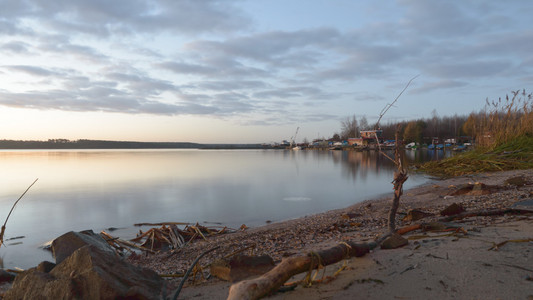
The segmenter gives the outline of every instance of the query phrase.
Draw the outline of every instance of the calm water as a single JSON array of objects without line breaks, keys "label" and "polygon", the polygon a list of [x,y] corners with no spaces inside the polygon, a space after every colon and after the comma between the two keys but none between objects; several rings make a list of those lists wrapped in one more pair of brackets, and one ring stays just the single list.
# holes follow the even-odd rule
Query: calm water
[{"label": "calm water", "polygon": [[[1,178],[0,183],[0,221],[4,221],[13,203],[35,178],[40,179],[19,203],[8,221],[5,239],[20,236],[25,238],[7,241],[7,247],[0,248],[5,267],[29,268],[44,260],[53,260],[48,252],[38,249],[40,245],[68,231],[91,229],[97,232],[110,227],[122,228],[111,233],[129,239],[139,228],[132,227],[134,223],[171,221],[186,222],[218,222],[231,227],[264,225],[267,220],[279,221],[343,207],[387,193],[392,193],[391,181],[394,167],[388,160],[373,152],[255,150],[140,150],[102,150],[104,151],[0,151]],[[425,151],[407,151],[407,159],[416,161],[432,159]],[[412,174],[406,184],[406,188],[423,183],[428,179]]]}]

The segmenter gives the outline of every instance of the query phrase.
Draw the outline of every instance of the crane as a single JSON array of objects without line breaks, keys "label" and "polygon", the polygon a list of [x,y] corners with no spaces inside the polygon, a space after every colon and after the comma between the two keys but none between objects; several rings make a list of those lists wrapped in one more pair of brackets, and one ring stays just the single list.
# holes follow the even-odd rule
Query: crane
[{"label": "crane", "polygon": [[296,143],[295,141],[299,130],[299,127],[297,127],[296,131],[293,137],[291,137],[290,149],[291,147],[291,150]]}]

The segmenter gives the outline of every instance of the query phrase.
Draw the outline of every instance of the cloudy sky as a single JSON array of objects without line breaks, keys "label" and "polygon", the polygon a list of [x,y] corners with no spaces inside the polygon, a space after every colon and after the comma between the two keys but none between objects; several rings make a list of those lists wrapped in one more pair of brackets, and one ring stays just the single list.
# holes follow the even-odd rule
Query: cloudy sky
[{"label": "cloudy sky", "polygon": [[468,113],[482,109],[486,98],[495,99],[517,89],[533,90],[533,2],[520,0],[496,1],[400,0],[396,1],[308,0],[53,0],[0,0],[0,139],[46,139],[51,138],[248,143],[279,141],[290,138],[300,126],[299,140],[330,136],[340,129],[340,120],[352,115],[375,121],[383,107],[394,99],[412,77],[420,74],[387,115],[384,122],[429,117],[434,109],[441,116]]}]

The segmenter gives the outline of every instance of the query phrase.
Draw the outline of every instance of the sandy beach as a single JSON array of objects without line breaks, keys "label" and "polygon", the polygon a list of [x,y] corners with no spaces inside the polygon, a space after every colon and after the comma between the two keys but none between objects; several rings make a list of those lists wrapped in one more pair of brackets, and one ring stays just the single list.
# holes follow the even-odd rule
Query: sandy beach
[{"label": "sandy beach", "polygon": [[[321,270],[315,279],[323,279],[309,287],[298,286],[293,290],[268,296],[273,299],[510,299],[533,299],[533,232],[533,214],[522,214],[466,218],[452,223],[463,229],[459,232],[428,232],[414,231],[404,235],[409,241],[407,246],[391,250],[375,249],[365,256],[346,260]],[[205,241],[199,241],[174,254],[164,253],[133,259],[133,263],[151,268],[162,274],[183,273],[198,254],[216,245],[221,247],[201,259],[202,265],[238,250],[253,247],[253,255],[269,254],[277,264],[284,257],[305,254],[314,250],[328,248],[347,240],[362,242],[372,241],[386,232],[386,218],[391,197],[369,200],[350,207],[251,229],[242,232],[212,237]],[[417,223],[434,221],[441,217],[438,213],[452,203],[460,204],[468,211],[493,208],[507,208],[518,202],[530,199],[533,195],[533,172],[526,170],[481,174],[434,181],[426,185],[405,191],[401,201],[398,217],[398,227]],[[204,281],[197,276],[195,284],[189,281],[180,294],[180,299],[226,299],[231,283],[212,277]],[[486,192],[452,196],[461,186],[477,182],[496,188]],[[415,222],[401,220],[410,209],[419,209],[433,215]],[[180,279],[168,280],[169,294],[174,289]],[[508,183],[509,178],[523,178],[519,186]],[[288,281],[300,280],[306,274],[301,274]],[[336,276],[332,276],[340,267],[345,267]],[[497,248],[492,247],[505,241],[509,242]]]}]

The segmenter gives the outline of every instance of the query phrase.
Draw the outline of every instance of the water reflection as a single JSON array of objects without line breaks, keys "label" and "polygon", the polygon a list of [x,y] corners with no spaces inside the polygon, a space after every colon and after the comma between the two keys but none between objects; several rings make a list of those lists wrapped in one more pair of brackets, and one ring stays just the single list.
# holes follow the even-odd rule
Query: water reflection
[{"label": "water reflection", "polygon": [[[105,151],[0,151],[0,163],[5,171],[0,174],[0,219],[4,219],[13,202],[37,176],[40,180],[23,199],[11,217],[7,226],[6,237],[25,236],[22,245],[12,245],[0,250],[7,267],[30,267],[45,259],[51,259],[48,253],[36,250],[38,245],[71,230],[93,229],[97,232],[109,227],[125,228],[113,233],[125,237],[131,237],[137,229],[132,227],[133,223],[171,221],[194,222],[219,222],[234,227],[244,224],[251,226],[263,225],[266,220],[278,221],[347,206],[376,196],[391,189],[390,183],[395,167],[390,161],[374,152],[312,151],[283,151],[231,150],[227,151],[175,150]],[[424,182],[425,178],[412,174],[406,184],[406,188]],[[425,157],[410,157],[408,152],[405,159],[416,161]]]}]

